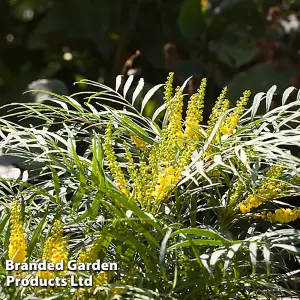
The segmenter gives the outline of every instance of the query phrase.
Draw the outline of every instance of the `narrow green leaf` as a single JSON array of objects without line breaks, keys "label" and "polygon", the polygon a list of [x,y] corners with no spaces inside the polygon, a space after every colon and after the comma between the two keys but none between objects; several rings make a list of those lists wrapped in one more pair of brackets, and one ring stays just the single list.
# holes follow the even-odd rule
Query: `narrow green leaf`
[{"label": "narrow green leaf", "polygon": [[57,204],[58,203],[60,203],[60,187],[59,176],[58,178],[56,170],[53,167],[49,166],[50,169],[52,173],[52,180],[55,190],[55,195]]},{"label": "narrow green leaf", "polygon": [[36,245],[37,242],[40,237],[44,225],[46,220],[47,220],[47,213],[46,211],[45,215],[41,221],[36,228],[34,232],[33,236],[32,236],[28,246],[28,257],[30,260],[31,255],[33,250]]},{"label": "narrow green leaf", "polygon": [[6,215],[2,215],[2,219],[0,223],[0,234],[1,234],[4,228],[7,223],[7,220],[8,222],[10,215],[8,214],[4,214]]},{"label": "narrow green leaf", "polygon": [[229,240],[221,236],[221,235],[210,229],[194,228],[186,228],[178,230],[171,234],[171,238],[176,236],[177,235],[184,234],[184,235],[188,234],[196,236],[203,236],[223,241],[224,243],[229,242],[230,242]]},{"label": "narrow green leaf", "polygon": [[[221,242],[223,241],[211,240],[194,239],[192,240],[193,244],[194,244],[198,246],[223,246],[225,245]],[[168,251],[173,251],[171,250],[177,249],[183,247],[191,247],[191,242],[189,241],[182,241],[168,248]]]}]

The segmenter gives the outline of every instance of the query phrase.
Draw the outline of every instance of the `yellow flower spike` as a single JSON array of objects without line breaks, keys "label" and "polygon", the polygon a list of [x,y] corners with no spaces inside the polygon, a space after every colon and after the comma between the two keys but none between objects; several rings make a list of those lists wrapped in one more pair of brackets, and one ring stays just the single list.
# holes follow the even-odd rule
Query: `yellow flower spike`
[{"label": "yellow flower spike", "polygon": [[254,214],[253,218],[260,218],[269,222],[274,223],[289,223],[294,221],[300,218],[300,209],[298,208],[291,209],[289,208],[280,208],[275,210],[275,213],[269,212],[267,213],[265,212]]},{"label": "yellow flower spike", "polygon": [[131,153],[127,144],[128,143],[124,143],[125,155],[125,157],[127,161],[128,165],[127,169],[130,177],[132,181],[132,182],[136,182],[138,175],[136,168],[135,170],[135,165],[133,157]]},{"label": "yellow flower spike", "polygon": [[[104,236],[100,235],[94,240],[94,241],[86,250],[82,250],[79,254],[77,258],[77,263],[92,263],[96,261],[99,257],[99,253],[101,249],[102,243],[104,242],[105,238]],[[108,279],[108,272],[100,272],[95,278],[93,275],[93,286],[89,289],[89,293],[92,294],[98,286],[102,286],[103,284],[107,283]],[[73,300],[85,299],[83,291],[76,291],[73,296]],[[106,295],[105,291],[98,291],[96,296],[103,296],[104,300]]]},{"label": "yellow flower spike", "polygon": [[251,95],[251,91],[249,90],[245,90],[243,94],[243,97],[240,97],[240,99],[237,103],[236,108],[234,109],[233,113],[238,116],[241,116],[248,102]]},{"label": "yellow flower spike", "polygon": [[104,153],[105,153],[109,168],[116,184],[124,194],[128,197],[130,196],[130,193],[126,186],[126,179],[118,162],[117,161],[116,157],[112,143],[113,125],[112,122],[109,122],[107,126],[107,127],[104,138]]},{"label": "yellow flower spike", "polygon": [[296,175],[292,177],[290,181],[291,184],[296,186],[300,186],[300,176],[298,175]]},{"label": "yellow flower spike", "polygon": [[178,131],[180,132],[177,132],[177,138],[179,139],[183,139],[184,137],[184,133],[182,131]]},{"label": "yellow flower spike", "polygon": [[[169,167],[176,166],[172,179],[168,178],[161,182],[158,181],[153,194],[157,199],[162,199],[169,193],[170,187],[175,185],[182,179],[182,171],[184,171],[185,166],[189,164],[192,154],[196,147],[196,143],[190,139],[197,140],[196,136],[194,131],[198,131],[200,122],[202,121],[203,106],[207,79],[203,79],[197,93],[192,96],[188,104],[187,115],[185,122],[185,130],[183,134],[181,130],[182,116],[182,92],[178,86],[176,91],[177,95],[177,107],[174,103],[174,107],[169,111],[174,113],[170,118],[168,137],[167,144],[168,142],[167,153],[172,154],[164,158],[166,162],[162,167]],[[184,147],[178,158],[176,158],[177,152],[178,151],[176,143]],[[185,138],[183,137],[188,137],[189,139],[178,143],[178,139]],[[161,174],[165,175],[165,170],[163,170]]]},{"label": "yellow flower spike", "polygon": [[[65,265],[66,264],[68,259],[68,238],[63,236],[63,228],[62,224],[60,220],[56,220],[51,230],[51,233],[47,240],[46,240],[43,253],[43,257],[47,262],[51,262],[55,264],[63,260]],[[38,276],[42,278],[50,278],[55,277],[55,274],[51,272],[47,271],[40,271],[39,273],[38,271]],[[65,275],[65,271],[62,271],[61,275]]]},{"label": "yellow flower spike", "polygon": [[165,92],[164,99],[167,111],[169,121],[168,125],[163,128],[160,141],[152,146],[150,152],[147,166],[141,166],[139,171],[144,170],[140,177],[148,176],[148,181],[143,188],[145,191],[145,199],[149,206],[154,197],[155,197],[159,194],[164,194],[160,191],[163,189],[157,181],[159,174],[167,167],[174,165],[176,162],[176,157],[178,149],[178,146],[182,146],[184,143],[183,139],[184,135],[182,131],[182,120],[183,100],[183,96],[181,88],[177,86],[175,95],[173,97],[173,78],[174,74],[170,72],[165,88]]},{"label": "yellow flower spike", "polygon": [[96,284],[98,285],[102,285],[108,282],[108,276],[107,272],[100,272],[97,277],[96,280]]},{"label": "yellow flower spike", "polygon": [[167,135],[165,140],[162,144],[162,150],[164,154],[162,159],[167,162],[167,166],[168,165],[172,164],[176,156],[177,152],[177,137],[180,133],[182,129],[182,120],[183,100],[183,96],[181,88],[177,87],[175,96],[169,103],[167,107],[169,116],[169,122],[167,130]]},{"label": "yellow flower spike", "polygon": [[[183,140],[178,143],[178,139],[183,137],[182,128],[183,93],[180,87],[176,87],[176,92],[174,97],[170,98],[171,93],[167,94],[170,96],[165,96],[165,100],[169,122],[167,126],[162,129],[162,134],[161,139],[157,145],[153,145],[148,159],[149,163],[146,169],[145,175],[150,176],[147,187],[146,197],[148,205],[150,204],[153,198],[158,199],[163,199],[167,193],[171,184],[170,178],[165,177],[165,169],[174,165],[175,163],[177,166],[176,158],[178,151],[178,145],[183,144]],[[172,179],[172,184],[178,183]],[[169,84],[168,90],[170,90],[171,85]],[[145,174],[141,174],[142,179]]]},{"label": "yellow flower spike", "polygon": [[239,207],[240,209],[243,214],[245,214],[249,212],[250,212],[250,208],[249,210],[248,207],[242,203],[239,205]]},{"label": "yellow flower spike", "polygon": [[73,295],[72,299],[75,300],[83,300],[85,299],[84,292],[83,290],[76,290],[74,294]]},{"label": "yellow flower spike", "polygon": [[174,73],[172,72],[170,72],[166,83],[164,89],[165,87],[164,96],[164,101],[167,105],[170,102],[173,96],[173,83]]},{"label": "yellow flower spike", "polygon": [[26,260],[27,252],[27,248],[21,215],[21,207],[17,200],[15,200],[12,204],[11,208],[11,212],[10,223],[11,224],[10,237],[9,252],[8,254],[9,258],[15,262],[23,262]]},{"label": "yellow flower spike", "polygon": [[235,116],[229,116],[224,125],[223,126],[222,125],[220,129],[223,135],[224,134],[228,134],[228,135],[233,133],[234,129],[235,129],[238,122],[238,118]]},{"label": "yellow flower spike", "polygon": [[53,272],[49,271],[39,271],[38,274],[39,278],[44,279],[48,279],[48,280],[52,278],[55,278],[55,274]]},{"label": "yellow flower spike", "polygon": [[174,176],[175,174],[175,169],[173,167],[170,167],[166,168],[166,173],[169,175]]},{"label": "yellow flower spike", "polygon": [[128,146],[126,143],[124,143],[125,155],[128,164],[127,169],[129,175],[132,182],[132,188],[134,189],[135,195],[136,200],[140,203],[143,208],[145,206],[144,205],[147,201],[146,191],[150,188],[149,184],[149,180],[151,177],[148,167],[145,162],[141,161],[139,170],[135,168],[135,166],[133,158]]},{"label": "yellow flower spike", "polygon": [[228,116],[223,124],[220,129],[223,134],[232,134],[235,129],[240,118],[243,112],[251,94],[252,93],[248,90],[247,90],[243,93],[243,97],[240,97],[240,99],[237,103],[235,108],[232,113]]},{"label": "yellow flower spike", "polygon": [[195,94],[191,96],[189,103],[188,102],[187,114],[185,122],[185,135],[189,136],[190,137],[195,138],[195,134],[194,131],[198,131],[199,127],[199,124],[202,122],[203,118],[203,111],[204,103],[205,91],[207,83],[207,79],[206,78],[202,79],[202,80],[199,88]]},{"label": "yellow flower spike", "polygon": [[153,190],[152,183],[153,173],[152,175],[153,170],[151,168],[152,165],[149,161],[148,165],[145,161],[140,161],[140,165],[137,172],[138,175],[133,185],[135,189],[135,195],[138,202],[144,207],[146,203],[148,203],[152,198],[152,194]]},{"label": "yellow flower spike", "polygon": [[165,198],[168,194],[172,187],[177,184],[180,180],[181,179],[181,175],[178,171],[178,170],[173,167],[167,167],[163,172],[158,175],[157,184],[153,193],[154,198],[157,200],[161,200]]},{"label": "yellow flower spike", "polygon": [[281,195],[286,191],[288,187],[288,183],[280,181],[279,179],[285,169],[281,166],[275,165],[270,168],[266,174],[266,178],[262,182],[260,186],[255,190],[253,194],[251,194],[244,200],[238,205],[242,213],[249,213],[252,208],[256,208],[262,205],[265,201],[269,201],[274,199]]},{"label": "yellow flower spike", "polygon": [[207,135],[210,135],[216,123],[223,113],[225,113],[229,108],[229,101],[226,99],[225,98],[228,90],[226,86],[222,91],[215,104],[209,117],[208,124],[208,126],[206,130]]}]

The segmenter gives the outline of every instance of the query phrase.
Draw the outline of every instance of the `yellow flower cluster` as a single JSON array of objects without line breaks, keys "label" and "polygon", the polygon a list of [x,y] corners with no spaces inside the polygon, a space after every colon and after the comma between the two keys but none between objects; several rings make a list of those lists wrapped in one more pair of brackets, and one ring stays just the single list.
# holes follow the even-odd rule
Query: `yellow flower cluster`
[{"label": "yellow flower cluster", "polygon": [[263,204],[265,201],[269,201],[275,199],[280,195],[288,188],[288,183],[279,181],[279,179],[285,169],[281,166],[275,165],[270,168],[266,175],[266,179],[264,179],[259,187],[255,191],[239,204],[240,211],[244,214],[250,212],[251,208],[256,208]]},{"label": "yellow flower cluster", "polygon": [[229,100],[225,98],[228,90],[226,86],[222,91],[215,104],[210,115],[208,122],[208,126],[206,130],[207,135],[210,135],[213,130],[215,125],[221,116],[228,110],[230,105]]},{"label": "yellow flower cluster", "polygon": [[243,93],[243,97],[240,97],[240,99],[237,103],[235,108],[231,114],[226,119],[224,123],[221,127],[220,129],[223,134],[232,134],[242,114],[251,94],[252,93],[248,90],[247,90]]},{"label": "yellow flower cluster", "polygon": [[243,182],[239,179],[238,179],[233,188],[231,191],[231,194],[229,200],[229,205],[232,207],[234,207],[238,201],[242,193],[245,188],[245,186]]},{"label": "yellow flower cluster", "polygon": [[[93,278],[93,286],[89,289],[88,294],[93,295],[91,299],[107,299],[105,290],[103,289],[98,289],[96,293],[95,289],[109,283],[111,279],[108,272],[100,272],[97,276]],[[121,298],[115,296],[120,296],[126,292],[128,290],[124,287],[114,287],[110,289],[111,295],[114,299],[119,299]],[[123,279],[121,280],[117,280],[116,279],[115,284],[120,285],[134,285],[135,281],[134,279]],[[86,299],[83,291],[76,291],[74,294],[72,299],[77,300],[81,300]]]},{"label": "yellow flower cluster", "polygon": [[[228,99],[226,99],[226,95],[228,90],[226,86],[222,91],[217,100],[212,110],[212,112],[209,117],[208,123],[208,127],[206,129],[206,135],[209,136],[212,132],[216,124],[220,118],[229,108],[230,104]],[[217,142],[217,136],[215,135],[211,142],[211,144],[203,155],[202,159],[206,161],[213,158],[214,148],[214,146]]]},{"label": "yellow flower cluster", "polygon": [[104,237],[101,235],[100,234],[90,246],[87,250],[81,251],[77,259],[78,264],[79,263],[83,263],[94,262],[98,259],[99,252],[101,249],[102,244],[104,240]]},{"label": "yellow flower cluster", "polygon": [[[51,234],[46,241],[45,244],[43,251],[43,257],[46,261],[51,262],[55,264],[61,261],[62,259],[66,264],[68,257],[68,242],[67,238],[63,236],[63,229],[62,224],[60,220],[56,220],[51,230]],[[55,276],[52,272],[46,271],[40,271],[39,273],[38,271],[38,276],[42,278],[51,278]],[[65,274],[64,270],[61,274]]]},{"label": "yellow flower cluster", "polygon": [[55,277],[55,274],[52,272],[47,270],[45,271],[40,271],[38,272],[38,276],[43,279],[50,279]]},{"label": "yellow flower cluster", "polygon": [[72,299],[75,300],[84,300],[85,298],[84,291],[82,290],[76,290],[74,294],[73,295]]},{"label": "yellow flower cluster", "polygon": [[244,214],[250,212],[250,211],[252,208],[256,208],[262,205],[263,204],[263,200],[265,200],[261,195],[253,194],[254,195],[249,195],[244,201],[240,203],[239,207],[242,213]]},{"label": "yellow flower cluster", "polygon": [[158,176],[157,184],[153,193],[154,198],[159,200],[163,199],[173,186],[173,185],[177,184],[181,177],[180,176],[176,171],[174,167],[167,167],[165,173],[160,173]]},{"label": "yellow flower cluster", "polygon": [[164,99],[164,103],[165,102],[167,106],[171,100],[173,96],[173,85],[174,73],[172,72],[170,72],[165,85]]},{"label": "yellow flower cluster", "polygon": [[108,283],[108,273],[106,272],[100,272],[95,279],[95,283],[97,286],[102,285],[106,283]]},{"label": "yellow flower cluster", "polygon": [[[128,145],[124,142],[125,156],[127,168],[126,177],[117,160],[112,142],[113,138],[113,124],[110,122],[107,127],[104,140],[104,150],[109,169],[117,186],[126,196],[133,195],[144,210],[155,212],[160,206],[161,201],[169,197],[174,187],[179,183],[182,178],[182,173],[189,164],[193,153],[199,143],[205,136],[209,136],[221,116],[223,116],[229,108],[229,102],[226,98],[227,88],[224,88],[217,100],[209,119],[206,131],[201,131],[200,125],[203,120],[204,97],[207,83],[206,79],[202,80],[199,88],[195,94],[191,96],[188,102],[186,117],[184,121],[182,117],[183,109],[183,92],[181,88],[177,87],[174,93],[173,84],[174,73],[170,73],[167,81],[165,85],[164,99],[168,124],[162,128],[158,142],[151,144],[147,144],[136,136],[129,134],[136,146],[146,148],[150,150],[143,152],[137,151],[137,156],[133,158],[133,156]],[[250,95],[250,91],[246,91],[237,103],[236,107],[223,125],[223,133],[227,125],[227,133],[232,131],[241,115]],[[206,152],[206,158],[210,159],[213,155],[214,150],[213,146],[217,141],[215,137]],[[216,169],[214,176],[220,177],[221,173]]]},{"label": "yellow flower cluster", "polygon": [[195,131],[197,132],[199,129],[199,125],[202,121],[203,119],[203,115],[204,99],[207,82],[206,78],[204,78],[201,82],[198,92],[191,96],[191,98],[188,104],[187,113],[185,124],[185,135],[191,138],[195,139],[196,137]]},{"label": "yellow flower cluster", "polygon": [[[158,170],[155,189],[152,194],[156,200],[162,201],[177,183],[181,180],[182,176],[181,174],[185,166],[189,163],[192,154],[196,147],[196,143],[192,142],[197,139],[197,133],[199,129],[199,124],[202,120],[203,107],[206,84],[206,79],[203,79],[197,93],[192,96],[188,104],[186,120],[185,121],[185,130],[183,135],[182,130],[182,94],[181,89],[177,88],[175,96],[169,103],[170,105],[166,107],[169,109],[169,116],[173,116],[170,121],[165,141],[166,147],[163,142],[160,145],[160,152],[163,152],[167,154],[162,159],[168,163],[165,163],[166,167],[162,164]],[[185,137],[189,138],[182,143],[181,142],[182,150],[179,156],[177,156],[178,152],[178,138],[183,138]],[[173,102],[175,98],[177,102]]]},{"label": "yellow flower cluster", "polygon": [[234,129],[235,129],[238,122],[238,117],[234,116],[229,116],[224,125],[223,126],[222,125],[220,129],[222,133],[223,134],[232,134]]},{"label": "yellow flower cluster", "polygon": [[176,156],[178,149],[177,142],[179,136],[180,138],[182,131],[182,120],[183,100],[183,96],[182,91],[179,86],[176,90],[175,96],[168,102],[166,103],[167,111],[169,117],[169,121],[166,133],[163,135],[162,140],[161,146],[162,162],[167,166],[172,164]]},{"label": "yellow flower cluster", "polygon": [[128,198],[130,194],[129,191],[126,186],[126,180],[121,168],[117,160],[112,143],[113,127],[113,126],[112,122],[109,122],[106,131],[104,138],[104,153],[105,153],[108,164],[113,177],[116,184],[124,194],[125,194]]},{"label": "yellow flower cluster", "polygon": [[272,223],[289,223],[294,221],[299,218],[300,218],[300,208],[296,208],[292,209],[288,208],[280,208],[275,210],[275,213],[269,212],[265,212],[254,214],[254,216],[252,217],[259,218],[260,218]]},{"label": "yellow flower cluster", "polygon": [[[112,288],[112,290],[111,290],[113,295],[116,296],[122,296],[122,294],[123,294],[128,290],[124,287],[119,287],[117,288]],[[124,280],[116,280],[116,284],[125,285],[130,284],[126,281],[128,280],[122,279]]]},{"label": "yellow flower cluster", "polygon": [[296,175],[292,177],[290,181],[291,184],[296,186],[300,186],[300,176],[298,175]]},{"label": "yellow flower cluster", "polygon": [[23,262],[26,260],[27,252],[27,247],[24,234],[23,224],[21,216],[21,207],[17,200],[15,200],[12,204],[11,210],[10,225],[11,223],[10,235],[9,254],[9,258],[15,262]]},{"label": "yellow flower cluster", "polygon": [[169,118],[168,126],[164,127],[162,130],[161,138],[158,144],[154,145],[151,150],[149,157],[149,168],[152,168],[152,175],[154,175],[156,181],[161,168],[169,166],[173,163],[177,153],[177,144],[178,136],[182,136],[182,117],[183,97],[181,89],[179,87],[177,88],[174,96],[173,95],[173,73],[170,73],[168,80],[165,86],[165,93],[164,99],[167,111],[166,112]]}]

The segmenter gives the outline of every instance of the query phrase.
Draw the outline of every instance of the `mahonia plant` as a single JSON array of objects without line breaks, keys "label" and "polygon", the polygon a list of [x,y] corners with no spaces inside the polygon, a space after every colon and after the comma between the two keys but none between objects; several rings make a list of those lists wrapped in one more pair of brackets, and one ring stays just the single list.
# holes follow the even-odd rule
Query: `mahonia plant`
[{"label": "mahonia plant", "polygon": [[[168,199],[171,196],[174,189],[183,177],[183,173],[191,161],[193,153],[201,142],[205,142],[208,137],[212,132],[215,125],[219,118],[225,115],[229,108],[229,100],[226,98],[227,88],[224,88],[213,109],[208,122],[208,126],[205,131],[201,125],[203,118],[203,112],[205,92],[207,80],[203,79],[197,92],[191,96],[188,104],[185,121],[183,118],[183,91],[179,86],[173,91],[173,73],[170,73],[165,86],[164,98],[168,120],[168,124],[162,128],[161,135],[158,141],[150,145],[138,137],[130,135],[133,141],[138,147],[143,149],[143,155],[139,157],[138,165],[133,157],[128,145],[124,143],[125,157],[127,161],[127,173],[125,173],[117,159],[116,153],[113,144],[114,138],[113,134],[114,130],[113,121],[109,122],[105,134],[104,150],[109,170],[116,184],[123,193],[127,196],[134,195],[134,197],[144,210],[152,213],[158,210],[163,201]],[[220,128],[221,134],[228,135],[233,133],[250,96],[250,91],[245,91],[243,97],[241,97],[232,113],[228,117],[224,119]],[[203,155],[206,160],[213,157],[214,149],[213,145],[219,142],[216,134],[211,145]],[[219,174],[217,170],[215,173]]]},{"label": "mahonia plant", "polygon": [[[164,98],[168,123],[162,127],[160,136],[152,144],[145,141],[140,137],[130,133],[129,136],[140,151],[138,155],[133,156],[132,148],[124,141],[124,156],[127,168],[122,168],[118,160],[114,146],[115,135],[113,121],[109,121],[105,134],[104,150],[109,170],[116,184],[126,197],[133,197],[145,211],[153,213],[157,212],[164,201],[168,201],[177,185],[184,177],[184,172],[191,162],[194,151],[202,147],[210,137],[210,143],[200,158],[205,162],[213,161],[220,144],[224,140],[235,133],[241,117],[244,112],[251,95],[250,91],[246,90],[237,102],[235,107],[230,110],[230,101],[226,98],[227,92],[227,86],[223,89],[214,106],[210,115],[206,126],[202,125],[205,92],[207,80],[203,79],[197,92],[189,98],[185,120],[183,120],[183,91],[179,86],[173,91],[173,73],[170,73],[165,85]],[[230,195],[228,211],[232,210],[234,215],[239,211],[243,214],[249,213],[262,205],[288,193],[291,183],[280,180],[285,168],[280,165],[271,166],[265,176],[253,191],[249,191],[250,178],[245,166],[239,158],[232,158],[231,162],[244,178],[243,181],[237,178]],[[253,217],[275,222],[285,223],[296,220],[299,214],[297,209],[289,209],[279,208],[274,213],[270,212],[254,213]],[[219,184],[223,183],[222,172],[220,168],[214,168],[207,173],[212,182]],[[258,156],[254,148],[250,146],[247,150],[248,155],[253,157]],[[219,121],[218,129],[213,132]]]},{"label": "mahonia plant", "polygon": [[[94,132],[94,145],[81,157],[77,154],[75,144],[70,148],[57,151],[59,147],[53,141],[53,131],[48,141],[51,146],[43,155],[49,155],[47,163],[53,163],[52,173],[55,196],[61,195],[60,186],[74,192],[74,202],[66,198],[62,216],[49,229],[44,247],[38,247],[32,252],[38,262],[41,257],[48,262],[56,263],[62,260],[66,263],[71,257],[79,263],[92,263],[99,259],[117,259],[122,271],[113,272],[89,270],[81,272],[93,277],[93,286],[70,292],[64,299],[96,299],[119,298],[133,292],[133,287],[148,289],[164,295],[187,296],[194,291],[182,292],[187,285],[195,282],[195,276],[199,276],[199,294],[194,296],[200,298],[216,288],[215,295],[223,297],[231,288],[231,275],[241,278],[249,277],[252,285],[252,277],[247,275],[246,261],[235,257],[228,258],[231,254],[247,247],[249,240],[239,240],[244,233],[240,227],[237,235],[232,229],[239,220],[251,219],[263,220],[271,223],[291,223],[300,217],[300,207],[280,208],[276,199],[299,191],[300,177],[282,164],[277,161],[279,156],[270,159],[255,147],[256,129],[263,122],[262,128],[268,129],[269,123],[260,118],[253,120],[243,118],[251,93],[247,89],[231,110],[226,86],[221,92],[205,125],[203,122],[204,98],[208,80],[203,79],[196,93],[188,99],[185,119],[183,115],[184,99],[183,88],[173,86],[174,73],[170,73],[164,91],[165,116],[161,128],[153,122],[150,131],[144,130],[141,126],[123,126],[125,121],[132,125],[137,124],[127,116],[133,113],[108,110],[101,114],[94,109],[92,113],[69,113],[67,122],[74,114],[77,123],[90,121],[94,116],[98,132]],[[8,257],[16,262],[24,262],[27,258],[27,248],[19,201],[13,201],[11,209]],[[77,231],[73,241],[69,242],[63,231],[63,226],[80,222],[81,238],[84,234],[95,237],[89,246],[78,241]],[[37,276],[46,279],[70,276],[68,272],[38,271]],[[46,291],[28,289],[46,297],[62,292],[63,289],[47,287]],[[72,127],[62,138],[77,141],[77,137],[70,137],[70,132],[76,131],[78,127]],[[231,259],[238,259],[232,270],[225,271],[225,266]],[[61,207],[51,201],[51,210],[61,214]],[[105,217],[104,225],[97,222],[96,218],[101,211]],[[215,281],[209,282],[214,276],[207,276],[206,270],[212,275],[210,267],[216,268]],[[211,248],[215,245],[217,259],[213,265]],[[229,250],[225,264],[220,264],[221,256]],[[167,217],[161,210],[162,205],[171,209]],[[68,172],[58,175],[54,169],[66,168]],[[190,262],[196,258],[202,262],[200,268]],[[48,133],[43,132],[37,142],[44,142],[44,138]],[[145,123],[150,120],[139,114],[140,119]],[[29,188],[30,199],[34,204],[33,193]],[[83,212],[77,217],[73,216],[75,211]],[[176,283],[173,277],[172,270],[177,274]],[[101,134],[104,139],[102,156]],[[209,256],[211,266],[205,265]],[[240,287],[244,289],[246,284],[243,280]],[[224,276],[218,276],[217,272],[223,272]],[[45,188],[48,194],[49,187],[48,183]],[[263,242],[256,245],[261,249]],[[192,251],[185,251],[190,245]],[[68,285],[67,290],[73,289]],[[38,253],[41,248],[43,253]],[[218,293],[223,289],[223,294]]]}]

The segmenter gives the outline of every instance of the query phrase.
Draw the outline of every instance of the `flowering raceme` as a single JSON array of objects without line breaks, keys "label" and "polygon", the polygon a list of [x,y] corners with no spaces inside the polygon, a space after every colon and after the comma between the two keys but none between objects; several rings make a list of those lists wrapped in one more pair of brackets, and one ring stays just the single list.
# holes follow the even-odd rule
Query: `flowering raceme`
[{"label": "flowering raceme", "polygon": [[173,167],[170,167],[166,168],[166,173],[164,174],[160,173],[158,177],[157,184],[154,191],[153,196],[157,199],[163,199],[165,195],[168,191],[168,189],[172,187],[172,185],[176,184],[180,178],[176,178],[176,172],[174,168]]},{"label": "flowering raceme", "polygon": [[220,129],[223,134],[232,134],[235,129],[238,122],[242,114],[251,94],[252,93],[248,90],[243,93],[243,97],[240,97],[240,99],[237,103],[236,106],[231,114],[226,118],[224,123],[223,124]]},{"label": "flowering raceme", "polygon": [[[68,257],[68,245],[67,238],[63,236],[63,229],[62,224],[60,220],[56,220],[51,230],[51,236],[46,240],[43,252],[43,257],[47,262],[51,262],[55,264],[63,260],[65,264],[66,264]],[[51,272],[47,271],[40,271],[39,273],[38,271],[38,276],[42,278],[50,278],[55,277],[55,274]]]},{"label": "flowering raceme", "polygon": [[21,207],[17,200],[16,200],[12,203],[11,212],[11,216],[10,220],[11,226],[10,235],[9,254],[9,258],[15,262],[24,262],[26,259],[27,252],[27,248],[25,239],[24,234],[23,224],[21,216]]},{"label": "flowering raceme", "polygon": [[104,150],[109,167],[112,174],[115,182],[116,184],[120,189],[127,197],[129,196],[129,192],[126,186],[126,180],[121,168],[117,161],[117,159],[113,148],[112,141],[113,128],[113,124],[110,122],[107,127],[105,135]]},{"label": "flowering raceme", "polygon": [[269,222],[274,223],[289,223],[294,221],[299,218],[300,218],[300,209],[298,208],[291,209],[289,208],[280,208],[275,210],[275,213],[269,212],[263,212],[255,214],[254,214],[253,218],[260,218]]},{"label": "flowering raceme", "polygon": [[191,96],[191,98],[188,104],[186,120],[185,121],[185,134],[187,137],[196,138],[195,133],[195,131],[198,131],[199,124],[202,122],[203,118],[203,111],[204,103],[205,89],[207,84],[207,80],[203,79],[197,93]]},{"label": "flowering raceme", "polygon": [[228,90],[226,86],[222,91],[215,104],[209,117],[208,124],[208,126],[206,130],[207,135],[210,135],[213,130],[215,125],[221,116],[229,109],[229,104],[230,106],[229,100],[225,98]]},{"label": "flowering raceme", "polygon": [[287,188],[288,184],[279,180],[279,179],[285,169],[281,166],[274,165],[270,168],[266,175],[267,177],[255,191],[239,204],[240,211],[244,214],[250,212],[251,208],[256,208],[262,205],[266,201],[272,200],[276,198],[281,195]]}]

